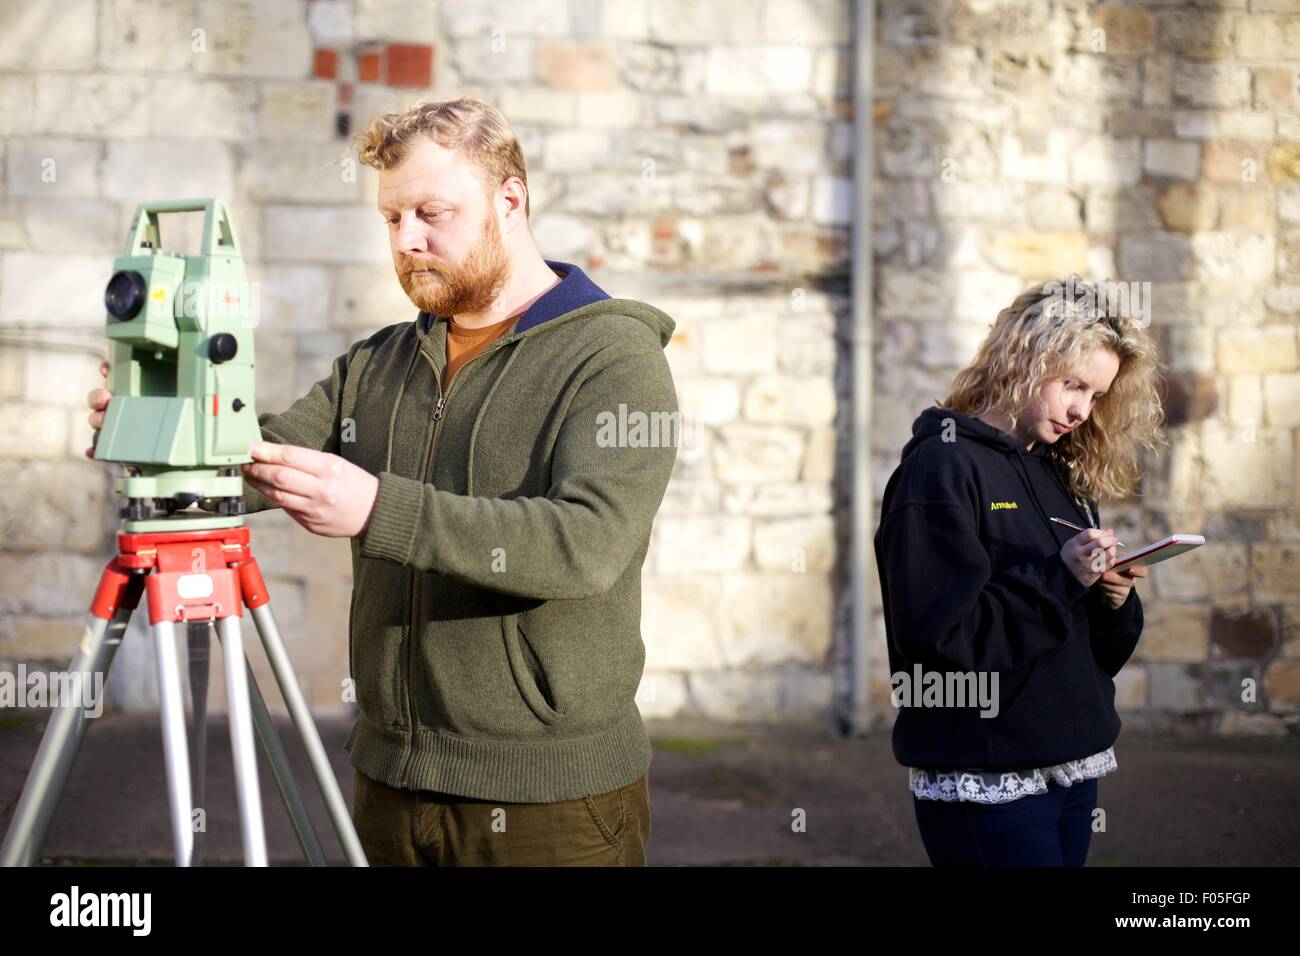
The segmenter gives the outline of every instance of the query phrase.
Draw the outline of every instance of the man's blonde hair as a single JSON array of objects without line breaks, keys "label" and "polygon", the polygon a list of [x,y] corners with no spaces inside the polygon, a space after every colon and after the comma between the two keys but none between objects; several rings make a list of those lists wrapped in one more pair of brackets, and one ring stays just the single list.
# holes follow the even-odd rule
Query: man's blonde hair
[{"label": "man's blonde hair", "polygon": [[[459,151],[477,167],[489,193],[510,177],[518,177],[527,188],[527,176],[522,150],[517,138],[503,114],[492,105],[471,97],[449,101],[420,103],[401,113],[387,113],[377,116],[366,129],[354,134],[349,141],[349,148],[356,146],[360,163],[382,170],[390,169],[403,161],[418,138],[427,137],[446,149]],[[530,202],[526,192],[525,215],[529,216]]]}]

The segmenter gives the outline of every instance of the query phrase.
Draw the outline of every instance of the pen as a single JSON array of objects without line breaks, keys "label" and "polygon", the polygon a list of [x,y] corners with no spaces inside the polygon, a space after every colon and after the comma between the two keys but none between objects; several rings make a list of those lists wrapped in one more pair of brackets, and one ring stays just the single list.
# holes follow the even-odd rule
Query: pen
[{"label": "pen", "polygon": [[[1055,522],[1060,523],[1068,527],[1078,531],[1082,531],[1091,530],[1082,527],[1060,518],[1056,517],[1050,517],[1049,520]],[[1116,545],[1118,547],[1127,547],[1123,543],[1117,540]]]}]

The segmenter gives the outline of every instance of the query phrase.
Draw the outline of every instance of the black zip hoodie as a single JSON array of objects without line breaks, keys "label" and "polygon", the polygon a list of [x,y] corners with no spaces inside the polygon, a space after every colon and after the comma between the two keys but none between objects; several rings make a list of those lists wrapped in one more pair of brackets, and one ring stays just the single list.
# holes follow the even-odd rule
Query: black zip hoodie
[{"label": "black zip hoodie", "polygon": [[[922,411],[884,492],[881,523],[873,540],[882,593],[891,674],[939,673],[998,672],[997,716],[980,717],[981,707],[900,707],[893,730],[893,752],[906,767],[1012,770],[1046,767],[1103,751],[1117,740],[1121,722],[1114,706],[1114,677],[1133,652],[1143,627],[1142,606],[1135,587],[1121,609],[1110,609],[1099,587],[1084,587],[1058,554],[1064,543],[1079,533],[1047,519],[1053,515],[1087,528],[1094,521],[1069,490],[1065,468],[1040,440],[1030,452],[1016,438],[977,419],[935,406]],[[1097,502],[1086,500],[1094,516]]]}]

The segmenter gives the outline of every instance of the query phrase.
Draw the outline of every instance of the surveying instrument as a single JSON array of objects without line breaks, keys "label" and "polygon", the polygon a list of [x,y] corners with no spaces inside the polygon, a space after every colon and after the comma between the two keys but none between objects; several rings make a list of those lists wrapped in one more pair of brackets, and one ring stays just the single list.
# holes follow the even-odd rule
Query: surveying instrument
[{"label": "surveying instrument", "polygon": [[[106,293],[110,400],[93,458],[125,465],[126,474],[116,479],[115,490],[126,498],[115,556],[106,565],[93,598],[84,635],[69,671],[83,682],[108,672],[134,609],[145,595],[156,655],[161,724],[175,860],[179,867],[196,863],[191,772],[176,634],[178,623],[187,630],[198,777],[194,784],[201,797],[209,640],[213,628],[220,639],[228,701],[228,719],[245,865],[268,865],[253,733],[261,744],[303,850],[311,865],[325,865],[324,855],[292,777],[285,754],[245,655],[240,621],[247,606],[321,791],[349,865],[367,865],[349,814],[281,638],[244,521],[242,465],[260,434],[254,399],[254,329],[258,315],[228,208],[221,199],[148,202],[137,207],[124,254],[116,259]],[[86,710],[67,702],[52,713],[0,852],[0,866],[34,865],[88,726]],[[165,251],[160,247],[159,214],[203,213],[201,252],[194,256]]]}]

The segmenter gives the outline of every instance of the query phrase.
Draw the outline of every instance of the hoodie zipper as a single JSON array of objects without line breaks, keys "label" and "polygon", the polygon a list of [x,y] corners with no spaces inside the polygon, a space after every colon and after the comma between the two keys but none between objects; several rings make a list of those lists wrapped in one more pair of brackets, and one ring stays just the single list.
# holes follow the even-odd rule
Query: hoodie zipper
[{"label": "hoodie zipper", "polygon": [[[418,721],[416,712],[414,688],[415,652],[419,631],[419,571],[411,570],[411,625],[408,646],[408,670],[406,684],[408,699],[408,715],[411,727],[411,749],[402,772],[403,784],[409,783],[407,776],[415,751],[415,738]],[[426,456],[422,482],[426,485],[431,479],[431,472],[435,451],[442,427],[446,402],[460,380],[466,368],[479,358],[497,349],[497,342],[489,348],[470,358],[458,371],[449,388],[444,392],[440,376],[429,354],[421,347],[420,352],[433,369],[438,389],[438,397],[433,416],[435,427]]]}]

